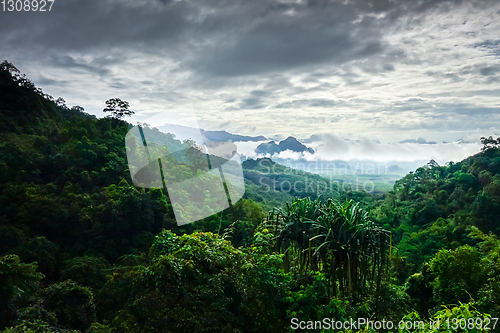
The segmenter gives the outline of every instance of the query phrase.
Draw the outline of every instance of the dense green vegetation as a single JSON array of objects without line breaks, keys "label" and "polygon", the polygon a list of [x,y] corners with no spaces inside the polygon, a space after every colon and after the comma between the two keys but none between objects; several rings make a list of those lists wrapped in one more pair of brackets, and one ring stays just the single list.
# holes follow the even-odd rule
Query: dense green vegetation
[{"label": "dense green vegetation", "polygon": [[468,158],[458,163],[450,163],[446,166],[439,166],[433,161],[396,182],[394,190],[388,193],[384,202],[373,213],[374,218],[383,224],[385,228],[393,231],[395,241],[399,243],[400,254],[407,258],[407,264],[411,266],[413,270],[418,270],[422,263],[428,260],[439,250],[443,248],[453,249],[466,244],[473,245],[477,243],[473,238],[469,237],[470,227],[475,226],[485,233],[500,235],[500,226],[497,221],[500,216],[500,149],[493,147],[478,154]]},{"label": "dense green vegetation", "polygon": [[330,183],[327,179],[319,175],[295,169],[278,164],[268,158],[261,158],[256,160],[250,159],[243,162],[243,166],[245,181],[245,197],[257,202],[266,210],[270,210],[275,207],[281,207],[285,202],[289,202],[295,198],[310,198],[315,199],[319,197],[338,196],[341,190],[335,182]]},{"label": "dense green vegetation", "polygon": [[[227,210],[192,224],[177,226],[168,194],[160,189],[144,189],[133,186],[127,164],[124,137],[132,126],[118,117],[98,118],[88,115],[80,106],[68,107],[62,99],[55,100],[38,89],[9,62],[0,64],[0,277],[0,331],[9,332],[288,332],[294,319],[310,322],[301,331],[313,331],[315,321],[366,318],[381,320],[441,321],[441,328],[393,329],[398,332],[487,332],[484,328],[471,328],[470,318],[488,321],[489,316],[500,317],[500,201],[500,141],[485,137],[482,152],[461,162],[440,166],[433,161],[402,178],[389,193],[372,195],[362,192],[341,192],[319,176],[290,169],[266,159],[243,162],[246,188],[245,197]],[[158,152],[165,148],[160,143],[188,149],[193,145],[144,127],[158,138]],[[176,173],[192,176],[194,170],[180,159],[169,159],[167,178]],[[469,326],[462,330],[446,329],[445,321],[462,318]],[[359,327],[345,332],[371,332],[380,330]],[[304,186],[306,181],[317,183],[309,188]]]}]

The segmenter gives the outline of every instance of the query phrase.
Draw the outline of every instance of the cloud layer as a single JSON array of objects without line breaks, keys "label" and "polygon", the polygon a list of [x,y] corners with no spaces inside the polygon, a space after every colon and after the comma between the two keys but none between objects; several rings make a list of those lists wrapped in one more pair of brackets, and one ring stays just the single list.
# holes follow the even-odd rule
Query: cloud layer
[{"label": "cloud layer", "polygon": [[459,161],[480,151],[481,145],[478,141],[466,142],[455,142],[430,144],[408,143],[381,143],[368,138],[364,137],[359,140],[351,140],[328,134],[323,136],[321,140],[307,145],[315,149],[314,155],[307,152],[297,152],[288,150],[272,156],[268,155],[257,154],[255,151],[256,146],[263,142],[236,142],[239,152],[244,155],[251,158],[270,157],[281,160],[290,161],[305,161],[313,163],[317,161],[323,162],[330,161],[344,161],[348,162],[357,161],[366,161],[380,163],[415,162],[418,167],[433,159],[440,164],[444,164],[450,161]]},{"label": "cloud layer", "polygon": [[411,1],[373,0],[329,1],[323,0],[237,1],[217,0],[184,1],[170,0],[67,0],[55,2],[51,12],[0,12],[0,35],[1,55],[16,65],[48,93],[65,98],[72,105],[82,105],[87,111],[100,115],[106,99],[116,96],[129,101],[137,114],[132,121],[141,121],[158,112],[193,103],[203,128],[252,135],[295,135],[304,137],[318,132],[355,138],[366,136],[388,142],[424,137],[437,142],[457,140],[472,135],[498,134],[500,126],[500,3],[496,1],[424,0]]}]

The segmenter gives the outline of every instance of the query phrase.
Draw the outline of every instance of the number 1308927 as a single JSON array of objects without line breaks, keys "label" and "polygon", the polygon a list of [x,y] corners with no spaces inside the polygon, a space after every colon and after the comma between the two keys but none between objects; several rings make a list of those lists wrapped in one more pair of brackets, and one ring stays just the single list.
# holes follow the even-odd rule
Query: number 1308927
[{"label": "number 1308927", "polygon": [[53,5],[55,0],[3,0],[0,2],[2,11],[6,12],[12,12],[16,11],[18,12],[41,11],[51,11]]}]

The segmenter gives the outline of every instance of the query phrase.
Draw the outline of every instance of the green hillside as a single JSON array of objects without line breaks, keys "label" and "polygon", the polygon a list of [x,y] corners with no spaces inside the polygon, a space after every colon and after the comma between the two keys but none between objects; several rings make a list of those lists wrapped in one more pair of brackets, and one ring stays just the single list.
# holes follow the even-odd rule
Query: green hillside
[{"label": "green hillside", "polygon": [[416,268],[439,250],[443,248],[455,248],[461,245],[476,243],[468,235],[471,226],[475,226],[485,233],[491,233],[500,237],[500,150],[496,146],[485,148],[485,150],[458,163],[450,163],[444,167],[432,162],[397,181],[393,190],[386,197],[384,203],[373,212],[375,218],[381,222],[385,227],[393,231],[395,240],[400,243],[401,253],[408,258],[408,263]]},{"label": "green hillside", "polygon": [[[180,227],[176,224],[170,199],[163,189],[143,189],[132,185],[123,138],[133,125],[114,118],[97,118],[87,114],[79,106],[67,107],[62,99],[55,100],[38,89],[11,64],[4,61],[0,70],[0,332],[250,332],[331,331],[333,321],[348,322],[369,318],[373,321],[423,321],[427,327],[391,329],[385,332],[493,332],[494,318],[500,316],[500,159],[499,141],[485,138],[483,151],[460,162],[442,166],[432,162],[400,179],[389,193],[342,192],[319,175],[306,173],[277,164],[268,159],[248,160],[243,163],[246,190],[244,198],[231,207],[206,219]],[[191,178],[197,170],[189,166],[190,153],[168,160],[166,178],[179,174]],[[152,130],[161,144],[152,148],[169,153],[162,144],[190,149],[190,144]],[[463,319],[466,328],[429,327],[429,321],[453,324]],[[383,332],[383,329],[357,326],[335,331],[352,332]]]},{"label": "green hillside", "polygon": [[259,203],[267,210],[277,207],[283,206],[284,202],[288,202],[294,198],[304,198],[309,197],[315,199],[322,196],[326,198],[339,195],[340,190],[336,183],[331,183],[326,179],[319,175],[287,167],[274,162],[268,158],[262,158],[255,160],[251,159],[247,160],[242,163],[246,185],[245,198],[248,198]]}]

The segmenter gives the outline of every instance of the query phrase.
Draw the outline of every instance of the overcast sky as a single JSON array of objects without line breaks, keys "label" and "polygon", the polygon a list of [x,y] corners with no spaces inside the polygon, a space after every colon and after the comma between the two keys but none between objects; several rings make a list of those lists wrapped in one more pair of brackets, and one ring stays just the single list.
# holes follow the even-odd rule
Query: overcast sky
[{"label": "overcast sky", "polygon": [[276,134],[306,137],[316,133],[328,133],[340,137],[377,139],[383,142],[393,142],[420,137],[440,142],[468,138],[476,141],[481,135],[500,134],[500,1],[364,0],[312,1],[292,0],[271,1],[253,0],[56,0],[50,12],[0,12],[0,57],[13,63],[47,93],[65,99],[69,106],[81,105],[90,113],[101,116],[105,99],[116,97],[129,101],[136,114],[130,121],[134,123],[161,111],[192,103],[200,119],[200,125],[208,129],[218,129],[240,134],[272,136]]}]

